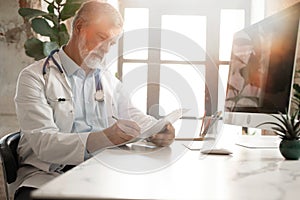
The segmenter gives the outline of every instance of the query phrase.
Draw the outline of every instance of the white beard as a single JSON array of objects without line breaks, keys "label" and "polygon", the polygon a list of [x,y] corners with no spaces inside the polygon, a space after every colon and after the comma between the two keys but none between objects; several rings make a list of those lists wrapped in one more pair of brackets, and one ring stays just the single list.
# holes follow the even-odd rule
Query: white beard
[{"label": "white beard", "polygon": [[84,36],[79,42],[78,46],[79,48],[81,58],[84,58],[82,65],[87,67],[91,69],[102,68],[106,67],[105,66],[105,53],[101,52],[101,50],[94,50],[97,49],[101,49],[98,47],[91,51],[89,53],[85,46],[85,43],[86,41]]},{"label": "white beard", "polygon": [[83,65],[86,66],[91,69],[102,68],[106,67],[105,66],[105,55],[102,57],[93,52],[90,52],[85,58],[83,62]]}]

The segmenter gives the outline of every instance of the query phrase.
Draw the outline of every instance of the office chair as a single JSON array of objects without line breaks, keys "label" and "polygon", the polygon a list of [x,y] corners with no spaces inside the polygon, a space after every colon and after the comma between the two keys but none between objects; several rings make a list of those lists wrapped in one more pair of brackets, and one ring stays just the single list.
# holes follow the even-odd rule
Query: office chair
[{"label": "office chair", "polygon": [[[11,133],[7,135],[6,135],[0,139],[0,153],[2,164],[3,173],[5,182],[8,184],[12,183],[16,180],[17,176],[17,171],[19,167],[18,160],[17,149],[20,138],[20,132],[15,132],[17,133]],[[7,196],[8,198],[8,191],[6,186],[6,188]]]}]

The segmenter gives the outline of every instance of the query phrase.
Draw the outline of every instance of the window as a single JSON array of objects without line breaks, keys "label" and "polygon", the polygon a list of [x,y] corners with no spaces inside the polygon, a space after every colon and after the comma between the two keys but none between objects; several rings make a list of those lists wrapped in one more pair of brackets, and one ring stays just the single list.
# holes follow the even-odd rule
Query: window
[{"label": "window", "polygon": [[243,9],[221,9],[220,18],[220,40],[219,55],[219,59],[220,61],[224,61],[225,65],[219,65],[219,69],[218,92],[218,110],[223,110],[225,101],[225,96],[226,92],[228,75],[229,69],[229,62],[231,55],[232,44],[233,38],[234,33],[242,29],[245,25],[245,10]]},{"label": "window", "polygon": [[125,84],[133,104],[139,109],[146,114],[147,96],[147,71],[148,67],[147,64],[143,63],[124,63],[123,66],[123,83]]},{"label": "window", "polygon": [[[188,15],[163,15],[161,18],[161,26],[162,30],[161,35],[161,49],[167,49],[176,50],[175,54],[176,53],[181,53],[181,56],[189,56],[190,61],[202,60],[201,61],[205,60],[205,54],[199,52],[195,53],[189,46],[185,46],[185,39],[176,40],[176,33],[181,35],[181,37],[186,37],[186,40],[190,40],[201,47],[205,52],[206,48],[206,16]],[[182,60],[179,56],[173,55],[169,52],[161,51],[161,60]],[[167,30],[174,31],[174,34],[172,34]],[[181,41],[184,43],[179,43]],[[184,49],[184,52],[181,50]]]},{"label": "window", "polygon": [[229,61],[230,59],[232,40],[234,33],[242,29],[245,25],[245,10],[237,9],[221,9],[220,20],[220,48],[219,59],[225,61]]},{"label": "window", "polygon": [[[199,117],[200,113],[203,113],[204,109],[205,79],[205,69],[204,64],[200,66],[192,63],[204,63],[206,57],[205,53],[206,45],[206,17],[197,15],[162,15],[161,20],[161,49],[160,54],[161,58],[160,73],[159,116],[163,116],[178,107],[182,107],[192,109],[188,114],[195,117]],[[190,98],[184,98],[188,96]]]},{"label": "window", "polygon": [[125,8],[124,13],[124,32],[123,55],[124,59],[142,59],[144,60],[148,58],[148,48],[147,50],[148,42],[148,37],[149,37],[147,29],[148,29],[149,17],[149,10],[146,8]]},{"label": "window", "polygon": [[205,65],[169,64],[162,64],[160,67],[160,87],[159,104],[160,102],[159,111],[159,115],[162,116],[180,107],[190,109],[189,114],[190,116],[199,117],[203,115],[204,109],[205,80]]},{"label": "window", "polygon": [[[252,3],[248,0],[228,0],[224,1],[214,0],[209,1],[189,0],[182,1],[178,0],[171,1],[163,0],[158,1],[138,0],[123,0],[120,9],[125,21],[125,32],[120,44],[118,73],[121,74],[124,82],[137,82],[133,79],[146,81],[141,86],[136,88],[132,94],[135,102],[141,110],[156,117],[162,116],[180,106],[184,107],[192,104],[193,108],[185,117],[200,117],[206,109],[208,115],[217,110],[223,110],[230,57],[232,38],[234,33],[250,23],[255,16],[250,14]],[[140,75],[128,76],[129,72],[135,74],[138,70]],[[184,92],[188,93],[184,99],[180,99]],[[254,0],[256,4],[259,0]],[[256,17],[261,16],[261,12]]]}]

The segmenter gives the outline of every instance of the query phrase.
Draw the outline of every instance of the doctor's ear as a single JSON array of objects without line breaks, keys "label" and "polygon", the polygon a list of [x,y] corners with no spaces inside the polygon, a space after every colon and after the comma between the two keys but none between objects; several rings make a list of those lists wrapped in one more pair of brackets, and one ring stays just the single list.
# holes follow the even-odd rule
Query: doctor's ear
[{"label": "doctor's ear", "polygon": [[73,31],[75,34],[79,34],[82,30],[86,24],[87,22],[81,18],[80,18],[76,20],[73,25]]}]

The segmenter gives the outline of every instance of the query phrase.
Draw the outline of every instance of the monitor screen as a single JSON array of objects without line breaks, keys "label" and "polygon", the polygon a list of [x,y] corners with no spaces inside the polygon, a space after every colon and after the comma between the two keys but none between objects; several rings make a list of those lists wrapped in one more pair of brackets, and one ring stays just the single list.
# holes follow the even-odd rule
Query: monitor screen
[{"label": "monitor screen", "polygon": [[255,127],[259,124],[265,121],[274,121],[274,119],[267,114],[274,114],[290,112],[292,104],[291,101],[293,93],[293,84],[296,66],[298,43],[300,3],[293,6],[246,28],[236,33],[233,40],[230,65],[225,102],[225,112],[224,119],[226,123],[249,127]]}]

